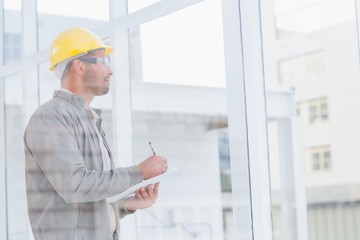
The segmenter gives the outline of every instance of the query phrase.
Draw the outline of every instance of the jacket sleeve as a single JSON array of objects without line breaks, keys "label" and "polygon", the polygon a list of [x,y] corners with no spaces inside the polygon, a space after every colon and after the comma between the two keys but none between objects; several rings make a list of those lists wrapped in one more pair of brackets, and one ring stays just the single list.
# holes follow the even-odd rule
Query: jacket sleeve
[{"label": "jacket sleeve", "polygon": [[124,198],[126,199],[123,199],[119,201],[118,202],[117,207],[118,205],[118,211],[120,218],[120,219],[130,214],[132,214],[136,212],[137,211],[131,211],[127,210],[127,203],[129,200],[129,198]]},{"label": "jacket sleeve", "polygon": [[[25,161],[35,161],[37,167],[43,172],[47,179],[55,190],[67,203],[80,202],[90,202],[102,200],[122,192],[131,186],[143,180],[143,177],[138,166],[133,166],[125,168],[115,168],[109,171],[100,171],[91,169],[87,169],[84,163],[83,155],[78,147],[74,130],[74,123],[70,116],[60,111],[38,111],[30,120],[25,132],[24,139],[27,156]],[[85,154],[94,154],[90,152]]]}]

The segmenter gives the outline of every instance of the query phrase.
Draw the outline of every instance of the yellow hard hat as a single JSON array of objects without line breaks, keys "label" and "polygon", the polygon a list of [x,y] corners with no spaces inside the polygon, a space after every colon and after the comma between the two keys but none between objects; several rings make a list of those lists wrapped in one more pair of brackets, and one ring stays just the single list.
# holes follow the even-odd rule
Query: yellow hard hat
[{"label": "yellow hard hat", "polygon": [[81,27],[69,29],[59,34],[53,42],[51,48],[50,57],[50,61],[51,67],[49,68],[52,72],[56,69],[57,64],[65,60],[73,57],[79,55],[86,55],[89,51],[99,49],[104,49],[107,56],[112,52],[113,48],[104,44],[104,42],[94,33],[87,29]]}]

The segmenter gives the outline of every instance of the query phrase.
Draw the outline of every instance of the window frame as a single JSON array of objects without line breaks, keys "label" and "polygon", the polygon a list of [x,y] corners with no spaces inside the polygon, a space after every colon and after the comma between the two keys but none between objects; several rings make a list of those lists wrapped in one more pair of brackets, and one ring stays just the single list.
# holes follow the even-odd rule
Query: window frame
[{"label": "window frame", "polygon": [[[320,98],[312,100],[311,99],[308,103],[309,121],[310,124],[314,124],[318,122],[325,122],[329,120],[328,107],[328,99],[326,98]],[[325,105],[325,109],[324,107]]]},{"label": "window frame", "polygon": [[[310,148],[311,159],[311,168],[312,172],[318,172],[327,171],[331,170],[332,166],[332,157],[330,144],[325,146],[319,146]],[[315,154],[316,155],[319,157],[316,159],[314,159]],[[326,153],[328,153],[329,157],[325,157]],[[318,165],[317,167],[313,167],[316,165],[314,164]],[[315,160],[317,162],[315,163],[314,162]]]}]

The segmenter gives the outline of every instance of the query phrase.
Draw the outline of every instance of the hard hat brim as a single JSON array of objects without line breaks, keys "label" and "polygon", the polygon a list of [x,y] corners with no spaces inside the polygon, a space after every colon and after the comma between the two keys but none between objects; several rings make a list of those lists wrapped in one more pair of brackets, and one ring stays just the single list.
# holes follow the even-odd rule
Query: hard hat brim
[{"label": "hard hat brim", "polygon": [[[104,46],[100,48],[99,49],[103,49],[105,52],[105,56],[106,56],[110,55],[113,51],[113,48],[109,46]],[[98,50],[98,49],[91,49],[82,53],[78,54],[80,56],[78,57],[88,54],[90,52]],[[57,62],[56,64],[55,64],[48,69],[51,71],[55,71],[58,64]]]}]

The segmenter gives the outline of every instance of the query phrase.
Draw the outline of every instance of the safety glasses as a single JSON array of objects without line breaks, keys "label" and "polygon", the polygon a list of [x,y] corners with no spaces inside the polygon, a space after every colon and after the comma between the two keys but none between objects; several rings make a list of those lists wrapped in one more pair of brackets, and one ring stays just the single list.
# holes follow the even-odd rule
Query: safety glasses
[{"label": "safety glasses", "polygon": [[81,61],[95,64],[103,64],[104,66],[108,66],[110,65],[110,61],[108,57],[101,57],[93,58],[83,57],[78,59]]}]

